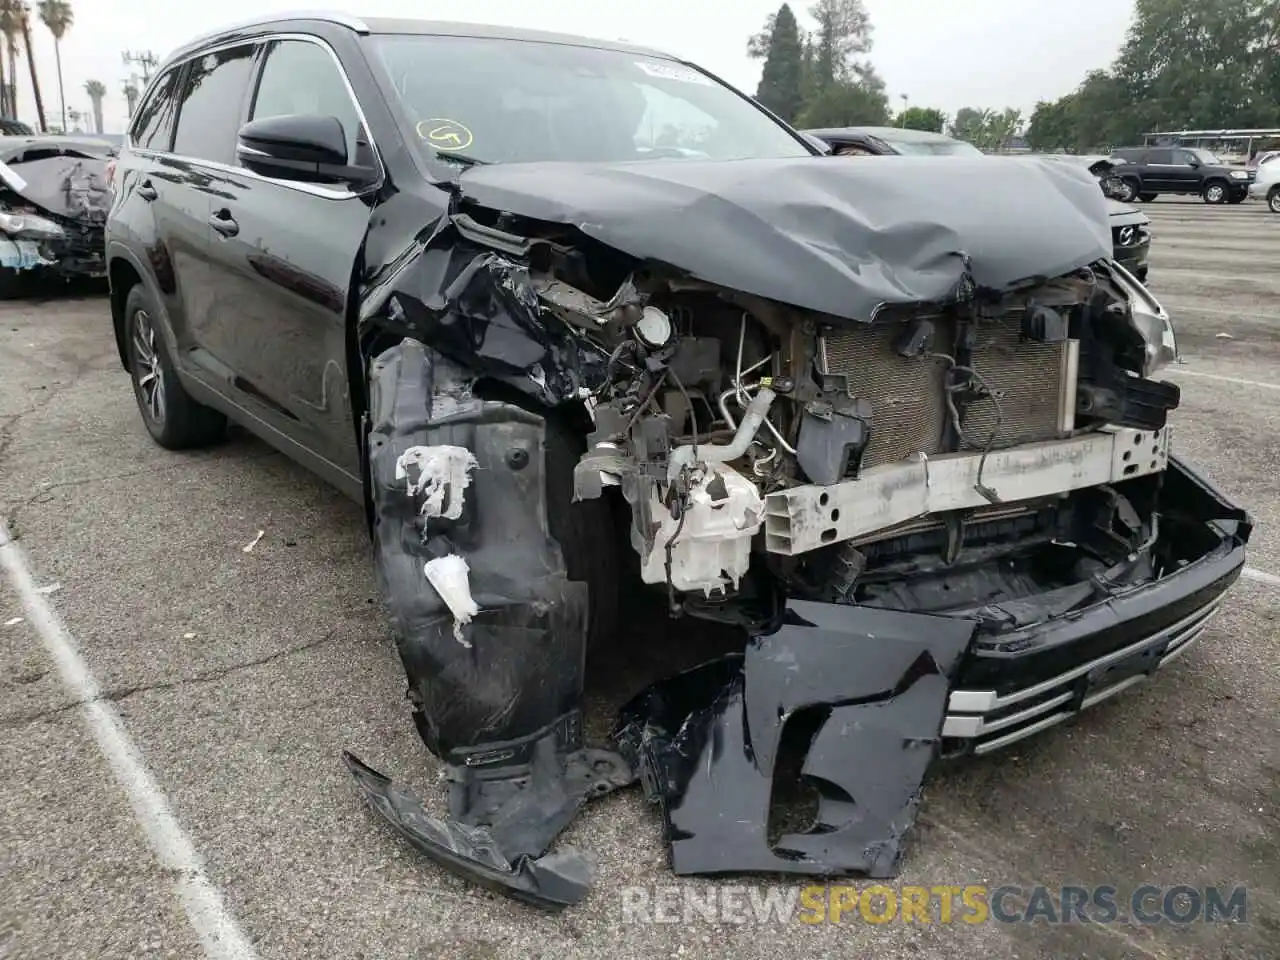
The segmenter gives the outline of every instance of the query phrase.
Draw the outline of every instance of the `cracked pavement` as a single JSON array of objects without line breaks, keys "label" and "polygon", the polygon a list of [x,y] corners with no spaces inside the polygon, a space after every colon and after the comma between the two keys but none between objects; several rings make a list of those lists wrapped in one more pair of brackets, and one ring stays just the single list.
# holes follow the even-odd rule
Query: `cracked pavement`
[{"label": "cracked pavement", "polygon": [[[938,770],[928,789],[901,881],[908,884],[1249,885],[1248,923],[1176,927],[842,924],[838,926],[621,923],[622,887],[672,885],[705,891],[719,881],[675,879],[666,868],[659,816],[631,789],[592,805],[560,841],[595,853],[598,884],[584,905],[553,917],[489,894],[438,869],[380,826],[361,801],[339,759],[344,748],[438,801],[444,786],[410,724],[402,673],[375,587],[360,510],[288,460],[240,431],[215,449],[176,455],[150,443],[117,358],[104,297],[0,304],[0,512],[69,631],[240,925],[262,958],[587,958],[642,957],[774,957],[1209,958],[1252,960],[1274,957],[1280,918],[1280,590],[1241,580],[1232,602],[1190,653],[1151,682],[1002,755]],[[200,946],[68,693],[7,582],[0,582],[0,862],[0,958],[201,957]],[[1184,389],[1173,442],[1256,514],[1252,567],[1280,574],[1280,391],[1194,376],[1196,372],[1274,384],[1280,353],[1280,221],[1256,203],[1227,209],[1165,199],[1146,206],[1154,222],[1151,286],[1174,316],[1187,365],[1171,374]],[[617,638],[635,652],[592,665],[589,729],[604,733],[620,700],[680,660],[701,659],[700,638],[679,629]]]}]

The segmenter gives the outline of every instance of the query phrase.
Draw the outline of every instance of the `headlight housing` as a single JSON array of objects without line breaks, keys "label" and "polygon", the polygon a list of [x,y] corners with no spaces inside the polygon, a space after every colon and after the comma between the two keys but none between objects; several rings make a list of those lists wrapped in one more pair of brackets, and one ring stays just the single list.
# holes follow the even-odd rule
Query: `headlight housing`
[{"label": "headlight housing", "polygon": [[1142,374],[1143,378],[1149,378],[1157,371],[1179,359],[1174,328],[1167,313],[1146,287],[1122,265],[1112,262],[1110,268],[1116,281],[1128,298],[1133,325],[1145,341],[1145,349]]},{"label": "headlight housing", "polygon": [[14,238],[48,240],[63,239],[65,234],[62,228],[51,220],[32,214],[0,211],[0,231]]},{"label": "headlight housing", "polygon": [[1248,172],[1243,170],[1232,170],[1229,175],[1233,180],[1247,180],[1249,176]]}]

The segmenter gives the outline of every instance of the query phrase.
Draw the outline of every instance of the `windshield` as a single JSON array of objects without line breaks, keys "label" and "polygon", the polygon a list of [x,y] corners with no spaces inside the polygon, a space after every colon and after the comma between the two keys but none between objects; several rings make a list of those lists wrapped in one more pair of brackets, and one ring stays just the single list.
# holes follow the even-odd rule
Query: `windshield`
[{"label": "windshield", "polygon": [[592,162],[692,158],[720,160],[811,156],[811,151],[786,129],[734,91],[694,69],[677,62],[625,52],[541,41],[422,35],[377,35],[370,39],[386,81],[405,110],[418,142],[429,156],[452,155],[469,162],[583,161]]},{"label": "windshield", "polygon": [[961,156],[982,155],[982,151],[968,142],[955,140],[921,141],[901,141],[884,138],[898,153],[906,155]]}]

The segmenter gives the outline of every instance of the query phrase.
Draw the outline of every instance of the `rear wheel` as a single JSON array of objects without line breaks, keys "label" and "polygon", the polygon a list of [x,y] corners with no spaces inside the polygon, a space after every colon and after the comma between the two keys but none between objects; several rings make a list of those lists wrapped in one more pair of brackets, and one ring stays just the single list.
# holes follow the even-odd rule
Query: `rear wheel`
[{"label": "rear wheel", "polygon": [[1267,203],[1270,210],[1274,213],[1280,214],[1280,183],[1270,188],[1267,197]]},{"label": "rear wheel", "polygon": [[130,371],[136,400],[145,426],[156,443],[168,449],[186,449],[210,445],[223,436],[227,422],[224,415],[195,401],[180,383],[158,327],[158,312],[143,286],[137,283],[129,292],[125,307],[125,332]]},{"label": "rear wheel", "polygon": [[1226,202],[1228,197],[1228,189],[1226,183],[1215,180],[1208,183],[1204,186],[1202,194],[1203,199],[1206,203],[1213,204],[1221,204]]},{"label": "rear wheel", "polygon": [[1154,193],[1143,193],[1139,195],[1139,199],[1141,202],[1148,203],[1153,201],[1157,198],[1158,194]]},{"label": "rear wheel", "polygon": [[1140,182],[1133,178],[1122,178],[1116,185],[1116,199],[1125,202],[1133,202],[1140,194]]}]

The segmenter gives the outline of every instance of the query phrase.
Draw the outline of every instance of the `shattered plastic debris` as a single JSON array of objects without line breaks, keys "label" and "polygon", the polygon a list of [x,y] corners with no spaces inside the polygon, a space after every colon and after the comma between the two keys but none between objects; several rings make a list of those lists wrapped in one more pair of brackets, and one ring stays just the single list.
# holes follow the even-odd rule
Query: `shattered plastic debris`
[{"label": "shattered plastic debris", "polygon": [[[623,755],[638,767],[648,797],[662,806],[673,871],[679,875],[770,872],[833,876],[857,872],[881,879],[897,875],[906,836],[915,819],[923,778],[937,751],[946,702],[955,671],[974,634],[975,621],[886,610],[792,600],[778,632],[749,640],[745,654],[714,661],[654,684],[622,708],[614,736]],[[817,793],[818,807],[807,828],[770,838],[771,815],[777,809],[778,771]]]},{"label": "shattered plastic debris", "polygon": [[[396,479],[406,479],[406,493],[410,496],[424,495],[421,511],[424,516],[457,519],[461,517],[464,504],[462,491],[470,485],[470,471],[477,466],[477,461],[469,450],[458,446],[442,445],[433,447],[419,446],[410,447],[398,458],[395,468]],[[409,476],[410,465],[417,467],[418,475],[416,481]]]},{"label": "shattered plastic debris", "polygon": [[447,556],[434,559],[424,565],[424,575],[448,607],[454,618],[453,634],[456,640],[469,649],[472,645],[464,638],[462,629],[480,610],[470,592],[467,562],[455,553]]},{"label": "shattered plastic debris", "polygon": [[258,530],[256,535],[249,543],[242,547],[242,551],[247,554],[252,552],[258,543],[261,541],[265,534],[265,530]]}]

